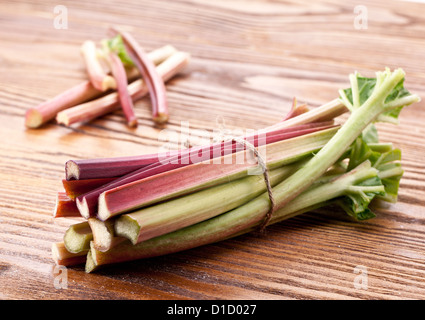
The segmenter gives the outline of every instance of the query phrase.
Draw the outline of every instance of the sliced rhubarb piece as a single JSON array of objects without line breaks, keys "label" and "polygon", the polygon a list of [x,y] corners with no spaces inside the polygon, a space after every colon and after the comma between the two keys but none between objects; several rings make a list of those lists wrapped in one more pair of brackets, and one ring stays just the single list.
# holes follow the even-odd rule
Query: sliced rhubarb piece
[{"label": "sliced rhubarb piece", "polygon": [[[116,179],[114,178],[97,178],[99,179],[94,179],[72,180],[68,180],[62,179],[62,183],[65,190],[66,196],[71,199],[67,199],[64,195],[62,200],[74,200],[78,196],[86,193],[90,191],[108,183]],[[75,204],[75,208],[78,210]]]},{"label": "sliced rhubarb piece", "polygon": [[85,81],[65,91],[51,99],[44,102],[34,108],[27,110],[25,118],[25,123],[28,128],[37,128],[49,121],[55,118],[58,112],[100,96],[102,92],[94,88],[90,81]]},{"label": "sliced rhubarb piece", "polygon": [[89,250],[87,249],[82,251],[78,253],[70,253],[66,248],[64,243],[63,242],[59,242],[57,243],[53,243],[51,249],[52,253],[52,257],[55,262],[57,265],[68,266],[72,266],[80,264],[84,264],[86,261],[86,257]]},{"label": "sliced rhubarb piece", "polygon": [[61,191],[57,192],[55,208],[54,207],[53,216],[54,218],[65,217],[81,217],[80,213],[77,207],[76,203],[73,199],[69,197],[65,191]]},{"label": "sliced rhubarb piece", "polygon": [[109,89],[115,89],[117,86],[116,79],[110,75],[105,72],[99,60],[97,52],[96,44],[90,40],[85,40],[81,47],[81,53],[84,59],[85,64],[86,68],[90,81],[94,87],[98,90],[103,92]]},{"label": "sliced rhubarb piece", "polygon": [[[75,123],[92,120],[104,115],[120,109],[118,93],[114,92],[98,99],[69,108],[58,113],[56,119],[58,123],[68,126]],[[163,78],[165,82],[182,70],[188,63],[190,56],[189,54],[182,52],[177,52],[161,63],[157,68],[158,72]],[[128,90],[134,102],[148,94],[148,89],[144,80],[138,79],[129,84]]]},{"label": "sliced rhubarb piece", "polygon": [[115,52],[110,52],[108,57],[110,62],[112,73],[116,81],[118,93],[119,102],[121,106],[126,117],[127,122],[130,127],[137,127],[137,119],[134,112],[134,107],[132,98],[128,90],[128,84],[126,72],[123,64],[121,60]]},{"label": "sliced rhubarb piece", "polygon": [[90,241],[92,241],[93,237],[91,229],[87,221],[82,222],[74,224],[69,227],[65,233],[63,241],[67,250],[71,253],[78,253],[87,250],[89,246]]},{"label": "sliced rhubarb piece", "polygon": [[114,29],[112,30],[121,36],[126,48],[128,54],[140,73],[147,86],[152,104],[152,115],[154,121],[161,124],[167,122],[169,117],[168,110],[168,106],[164,81],[157,71],[154,65],[150,60],[144,50],[130,34],[126,32]]}]

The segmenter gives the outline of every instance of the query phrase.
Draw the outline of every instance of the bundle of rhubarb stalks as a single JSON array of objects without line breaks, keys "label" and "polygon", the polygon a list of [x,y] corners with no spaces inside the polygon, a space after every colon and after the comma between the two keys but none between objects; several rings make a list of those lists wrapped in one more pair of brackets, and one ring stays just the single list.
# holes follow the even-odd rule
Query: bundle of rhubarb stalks
[{"label": "bundle of rhubarb stalks", "polygon": [[[395,202],[403,170],[401,166],[401,151],[390,142],[379,142],[375,121],[384,121],[397,124],[400,111],[403,107],[419,101],[419,97],[403,88],[405,72],[399,68],[394,71],[387,69],[372,78],[363,77],[357,73],[350,75],[350,88],[339,91],[339,97],[319,107],[311,108],[294,104],[290,112],[282,121],[249,135],[230,138],[216,143],[163,153],[120,158],[69,160],[66,164],[64,190],[58,193],[55,217],[82,217],[83,221],[69,226],[62,242],[53,244],[53,257],[57,264],[68,266],[85,263],[85,272],[91,272],[105,265],[168,254],[224,240],[255,230],[263,230],[269,225],[318,208],[338,206],[352,218],[361,221],[375,217],[370,205],[377,200]],[[338,117],[348,111],[348,117]]]},{"label": "bundle of rhubarb stalks", "polygon": [[134,109],[134,101],[148,95],[151,101],[152,113],[152,120],[157,124],[162,124],[168,121],[169,114],[166,95],[165,82],[181,71],[187,64],[190,57],[188,53],[179,51],[171,45],[166,45],[147,54],[130,33],[111,28],[112,38],[102,40],[99,46],[92,40],[85,41],[80,48],[89,79],[65,91],[33,108],[27,110],[25,118],[25,125],[29,128],[38,128],[50,121],[55,119],[57,123],[68,126],[76,123],[87,122],[112,112],[122,109],[129,127],[137,127],[137,119]]}]

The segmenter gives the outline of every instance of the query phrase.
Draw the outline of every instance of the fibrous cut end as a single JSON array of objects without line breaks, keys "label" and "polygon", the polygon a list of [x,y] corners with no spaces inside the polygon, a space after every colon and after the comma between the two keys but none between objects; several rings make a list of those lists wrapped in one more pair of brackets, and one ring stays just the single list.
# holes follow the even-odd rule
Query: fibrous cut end
[{"label": "fibrous cut end", "polygon": [[43,117],[41,113],[38,110],[34,109],[30,109],[28,110],[27,110],[25,118],[25,125],[29,128],[37,128],[43,124]]},{"label": "fibrous cut end", "polygon": [[66,162],[65,167],[66,180],[69,180],[74,179],[78,180],[80,175],[80,171],[78,165],[73,161],[71,160]]},{"label": "fibrous cut end", "polygon": [[163,124],[167,122],[169,118],[169,117],[168,113],[159,113],[153,117],[154,122],[159,124]]},{"label": "fibrous cut end", "polygon": [[98,211],[97,216],[100,220],[105,221],[109,218],[111,217],[111,213],[110,210],[109,210],[105,200],[105,192],[104,192],[99,195],[98,204]]},{"label": "fibrous cut end", "polygon": [[93,234],[93,240],[95,248],[100,251],[107,251],[111,246],[114,235],[113,222],[109,221],[104,222],[96,218],[89,218],[88,221]]},{"label": "fibrous cut end", "polygon": [[137,244],[140,227],[138,223],[128,215],[123,215],[116,220],[114,226],[114,230],[116,235],[119,236],[129,239],[133,244]]},{"label": "fibrous cut end", "polygon": [[83,196],[82,199],[78,198],[76,200],[77,207],[82,217],[86,219],[90,218],[90,212],[87,201]]},{"label": "fibrous cut end", "polygon": [[51,249],[52,257],[54,261],[57,265],[68,266],[76,265],[81,264],[86,262],[86,256],[88,252],[88,250],[83,251],[78,253],[70,253],[66,248],[63,242],[58,242],[60,243],[53,243]]},{"label": "fibrous cut end", "polygon": [[88,249],[89,247],[89,243],[93,238],[93,236],[89,225],[87,222],[78,223],[69,227],[64,236],[64,243],[67,250],[71,253],[79,253]]}]

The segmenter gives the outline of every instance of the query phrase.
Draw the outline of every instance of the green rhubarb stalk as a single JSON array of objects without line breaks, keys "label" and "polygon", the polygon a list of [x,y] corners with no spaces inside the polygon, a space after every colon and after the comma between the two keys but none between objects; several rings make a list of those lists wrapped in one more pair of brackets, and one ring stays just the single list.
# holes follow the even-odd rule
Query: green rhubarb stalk
[{"label": "green rhubarb stalk", "polygon": [[[233,209],[246,203],[266,191],[266,187],[263,175],[255,175],[243,178],[216,186],[152,206],[126,214],[120,216],[115,223],[115,231],[116,235],[127,238],[134,244],[153,238],[208,219]],[[295,164],[284,166],[269,172],[269,180],[272,187],[287,177],[303,163],[303,160]],[[190,206],[186,205],[190,202]]]},{"label": "green rhubarb stalk", "polygon": [[93,235],[90,227],[87,221],[82,222],[74,224],[69,227],[65,233],[63,241],[66,248],[70,253],[78,253],[86,250],[89,248],[89,244],[93,239]]},{"label": "green rhubarb stalk", "polygon": [[[398,69],[391,73],[389,70],[381,73],[377,73],[377,80],[370,79],[369,83],[374,83],[366,91],[358,90],[351,90],[352,94],[363,94],[358,98],[360,106],[356,107],[352,105],[346,107],[352,111],[346,122],[321,150],[303,167],[287,179],[274,190],[275,199],[278,207],[281,207],[287,204],[299,194],[306,189],[343,155],[346,150],[362,132],[366,127],[372,123],[382,114],[388,115],[397,110],[409,104],[420,101],[418,95],[412,95],[402,87],[405,73],[402,69]],[[361,76],[356,74],[357,78]]]}]

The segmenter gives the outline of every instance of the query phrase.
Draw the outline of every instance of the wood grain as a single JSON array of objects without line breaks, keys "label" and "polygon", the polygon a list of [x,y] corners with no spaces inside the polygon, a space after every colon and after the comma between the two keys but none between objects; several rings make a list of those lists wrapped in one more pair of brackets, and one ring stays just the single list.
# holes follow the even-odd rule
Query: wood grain
[{"label": "wood grain", "polygon": [[[348,74],[356,70],[368,76],[385,67],[401,67],[407,72],[407,89],[422,96],[425,92],[425,4],[396,1],[367,1],[368,29],[356,30],[353,26],[355,1],[268,1],[252,0],[213,1],[199,0],[173,1],[160,0],[130,1],[77,1],[63,1],[68,9],[68,30],[58,30],[53,27],[55,1],[1,1],[0,9],[0,190],[0,299],[425,299],[425,198],[424,101],[403,111],[399,126],[379,124],[381,141],[390,141],[402,149],[405,173],[401,183],[399,202],[377,208],[377,218],[363,223],[353,222],[340,213],[327,210],[306,214],[268,228],[265,234],[252,233],[230,240],[163,257],[111,266],[87,275],[82,267],[68,268],[68,289],[55,289],[54,282],[56,274],[50,252],[51,243],[60,241],[67,227],[76,219],[52,219],[55,196],[64,175],[64,164],[68,159],[119,156],[156,152],[163,142],[158,140],[161,130],[152,124],[148,99],[135,103],[139,126],[134,131],[127,128],[121,111],[92,122],[68,128],[51,123],[38,130],[24,129],[24,113],[28,109],[87,78],[79,51],[80,46],[85,39],[98,41],[106,36],[109,25],[124,25],[148,51],[168,43],[191,53],[193,58],[187,69],[167,85],[171,115],[167,129],[178,131],[182,121],[189,121],[192,133],[207,135],[222,126],[231,129],[256,129],[272,124],[289,110],[292,98],[316,106],[335,98],[338,89],[348,85]],[[357,266],[367,267],[369,287],[358,289],[354,286]],[[183,135],[173,146],[181,147],[188,137]]]}]

